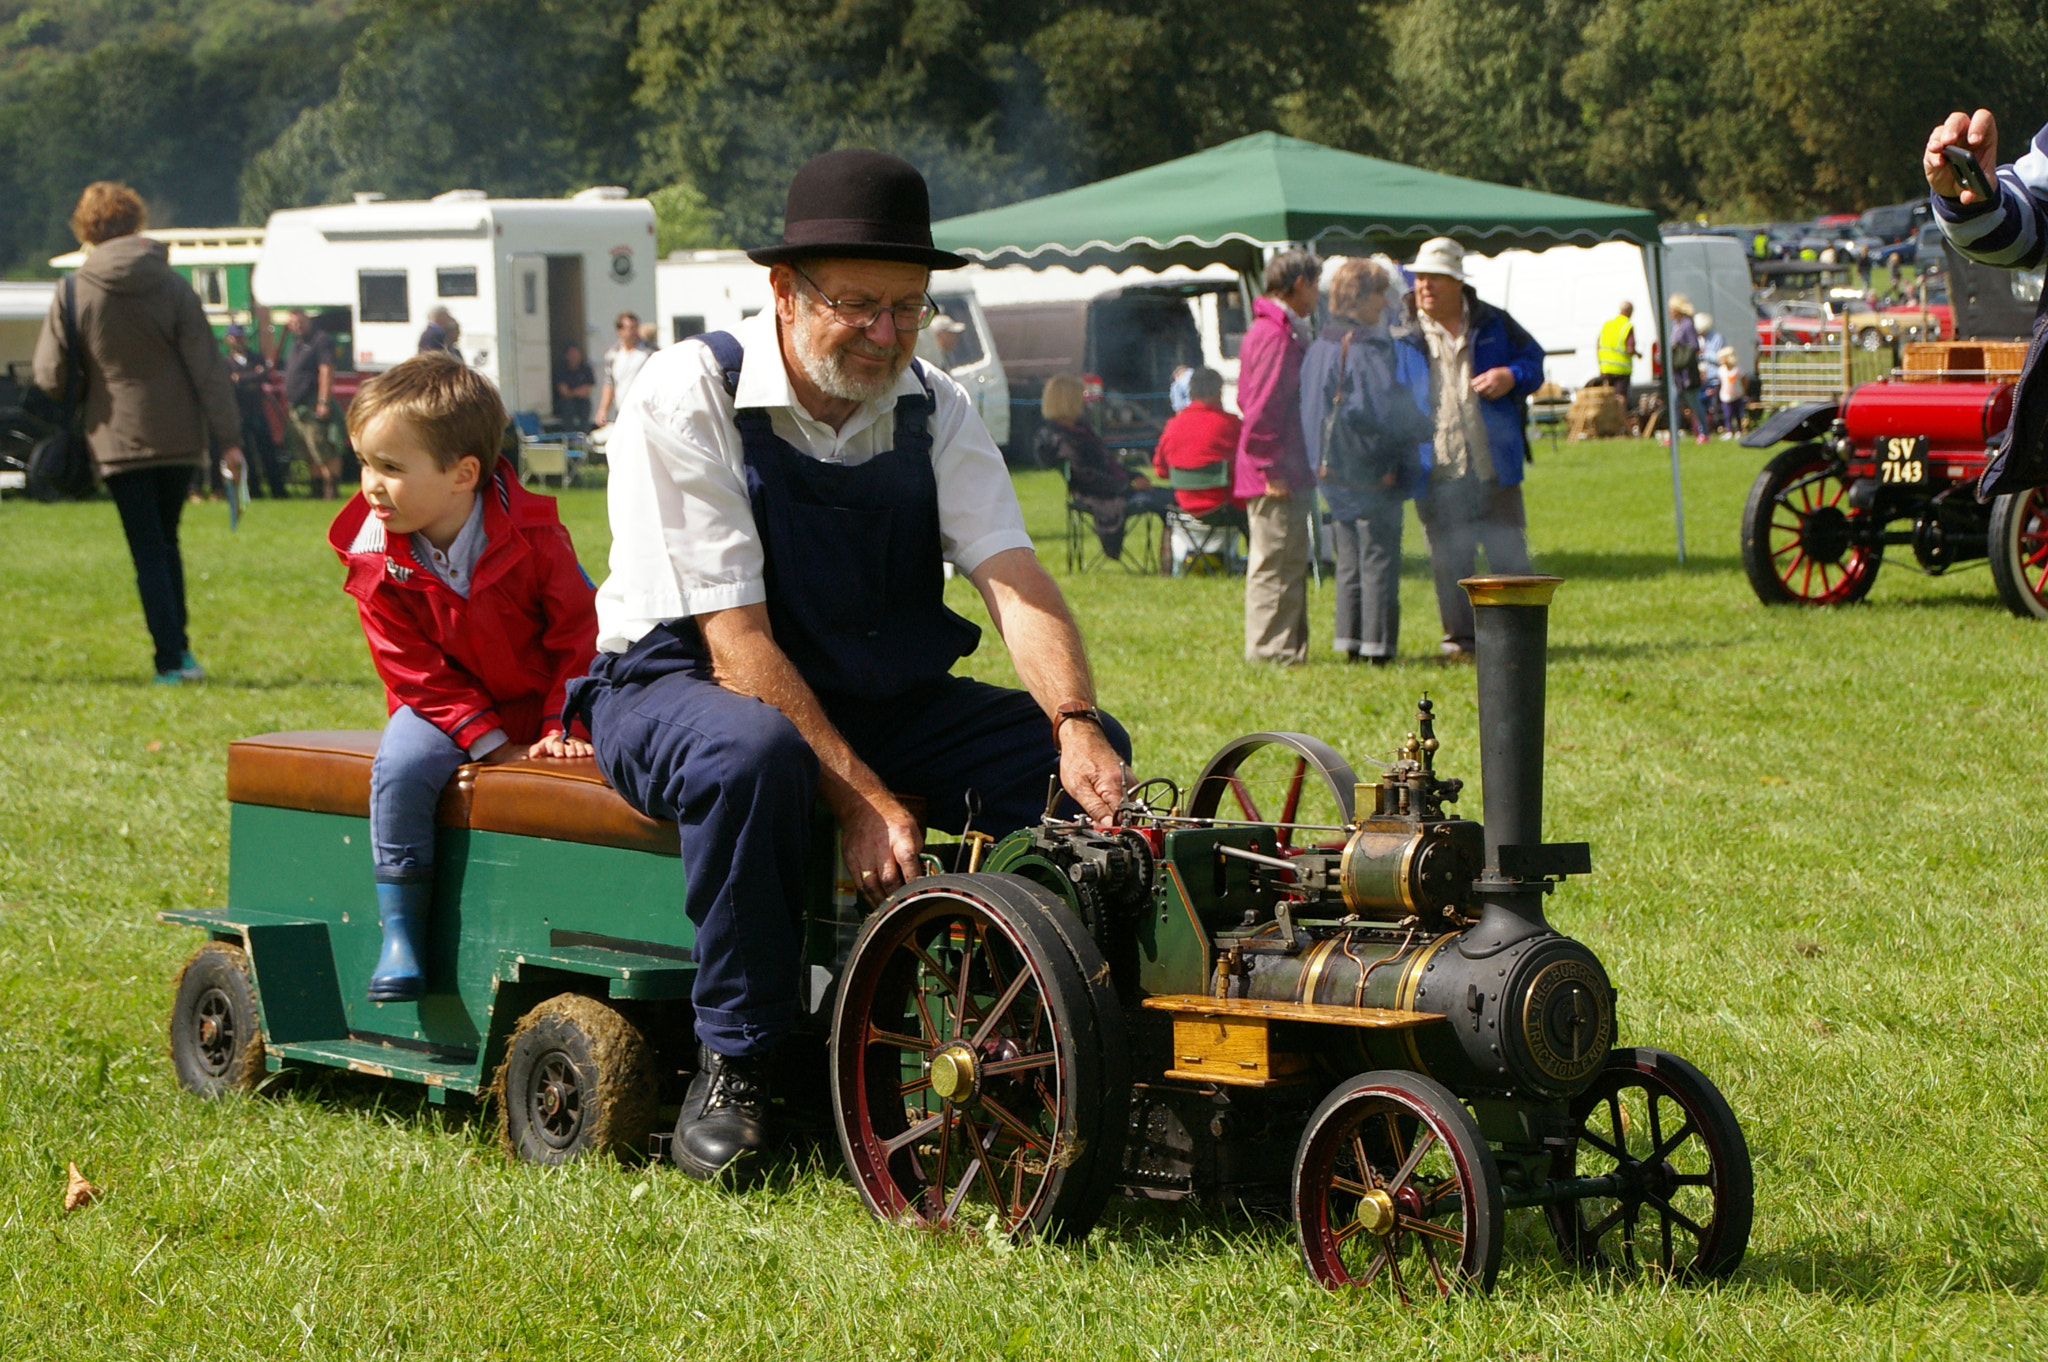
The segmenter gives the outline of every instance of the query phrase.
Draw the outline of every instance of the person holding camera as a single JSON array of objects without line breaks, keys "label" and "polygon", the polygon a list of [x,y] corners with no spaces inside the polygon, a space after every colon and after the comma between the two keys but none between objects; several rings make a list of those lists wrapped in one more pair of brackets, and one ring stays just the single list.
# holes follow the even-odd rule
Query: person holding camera
[{"label": "person holding camera", "polygon": [[1399,312],[1390,295],[1394,278],[1386,267],[1369,259],[1346,259],[1333,272],[1329,288],[1330,320],[1304,357],[1301,386],[1302,423],[1309,459],[1330,510],[1336,581],[1335,647],[1350,662],[1392,663],[1398,652],[1400,547],[1405,503],[1420,476],[1419,447],[1432,433],[1412,390],[1427,392],[1427,366],[1411,351],[1397,350],[1388,321]]},{"label": "person holding camera", "polygon": [[[1923,171],[1932,191],[1933,213],[1948,241],[1967,257],[2003,269],[2039,268],[2048,258],[2048,126],[2036,132],[2026,153],[2010,166],[1998,166],[1996,120],[1989,110],[1980,108],[1970,115],[1955,111],[1931,132],[1923,156]],[[2048,294],[2044,294],[2034,325],[2033,338],[2015,388],[2011,420],[1976,490],[1980,501],[2048,483],[2048,382],[2037,373],[2048,338]]]}]

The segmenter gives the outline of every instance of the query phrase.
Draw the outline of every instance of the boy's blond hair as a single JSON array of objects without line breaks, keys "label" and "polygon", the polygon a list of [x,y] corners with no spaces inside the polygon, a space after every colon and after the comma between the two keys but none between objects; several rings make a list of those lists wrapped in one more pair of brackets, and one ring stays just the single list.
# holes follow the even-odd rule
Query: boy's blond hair
[{"label": "boy's blond hair", "polygon": [[438,468],[446,472],[465,456],[478,459],[480,480],[492,475],[508,418],[497,389],[486,377],[446,352],[434,351],[417,355],[365,381],[348,406],[347,427],[352,440],[359,440],[363,430],[379,416],[390,414],[405,421],[430,451]]}]

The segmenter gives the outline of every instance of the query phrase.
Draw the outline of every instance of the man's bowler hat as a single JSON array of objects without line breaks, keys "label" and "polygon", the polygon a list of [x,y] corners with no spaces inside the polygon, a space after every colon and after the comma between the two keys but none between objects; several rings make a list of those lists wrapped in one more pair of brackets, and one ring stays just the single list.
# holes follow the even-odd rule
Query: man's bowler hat
[{"label": "man's bowler hat", "polygon": [[934,269],[957,269],[969,263],[965,257],[935,248],[931,235],[929,193],[919,170],[900,158],[868,149],[844,149],[823,154],[807,162],[793,178],[787,197],[782,243],[747,251],[752,261],[765,265],[812,257],[875,259],[906,262]]}]

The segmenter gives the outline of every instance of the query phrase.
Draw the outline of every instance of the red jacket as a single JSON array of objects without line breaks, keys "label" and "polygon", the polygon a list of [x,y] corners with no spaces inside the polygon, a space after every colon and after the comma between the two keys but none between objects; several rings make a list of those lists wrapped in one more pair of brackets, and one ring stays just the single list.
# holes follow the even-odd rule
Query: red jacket
[{"label": "red jacket", "polygon": [[390,543],[360,494],[351,499],[330,527],[329,542],[348,568],[345,590],[356,599],[373,662],[386,687],[388,712],[407,705],[464,747],[500,726],[514,743],[528,744],[561,729],[566,683],[585,672],[596,651],[595,590],[577,561],[569,533],[560,525],[554,500],[526,492],[503,463],[481,488],[487,544],[476,566],[466,601],[413,556],[408,536]]},{"label": "red jacket", "polygon": [[1190,515],[1199,516],[1213,512],[1231,501],[1231,465],[1241,439],[1241,419],[1205,401],[1194,400],[1166,423],[1155,449],[1153,464],[1157,478],[1170,484],[1173,470],[1213,470],[1220,475],[1219,485],[1209,488],[1176,487],[1175,496],[1180,508]]}]

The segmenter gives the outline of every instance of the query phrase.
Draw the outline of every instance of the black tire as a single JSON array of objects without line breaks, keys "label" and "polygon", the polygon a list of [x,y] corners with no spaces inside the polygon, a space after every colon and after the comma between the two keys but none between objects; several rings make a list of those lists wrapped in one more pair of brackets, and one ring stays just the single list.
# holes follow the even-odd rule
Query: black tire
[{"label": "black tire", "polygon": [[254,1090],[265,1074],[265,1048],[261,1033],[258,1004],[248,957],[241,947],[222,941],[208,941],[190,956],[179,973],[169,1031],[171,1057],[179,1083],[189,1091],[208,1098]]},{"label": "black tire", "polygon": [[1412,1285],[1439,1295],[1490,1291],[1497,1275],[1503,1242],[1504,1208],[1501,1179],[1491,1151],[1464,1105],[1443,1085],[1413,1072],[1385,1070],[1357,1075],[1328,1094],[1312,1115],[1298,1145],[1292,1184],[1292,1202],[1299,1242],[1309,1274],[1328,1288],[1389,1286],[1406,1304]]},{"label": "black tire", "polygon": [[1829,605],[1854,603],[1868,595],[1882,564],[1883,543],[1854,544],[1856,523],[1846,506],[1848,483],[1845,469],[1821,444],[1809,442],[1784,451],[1768,462],[1754,482],[1742,515],[1741,556],[1751,588],[1763,604]]},{"label": "black tire", "polygon": [[833,1105],[842,1153],[865,1204],[881,1219],[938,1228],[975,1227],[991,1221],[1011,1236],[1077,1241],[1091,1229],[1119,1178],[1130,1093],[1128,1043],[1107,964],[1073,911],[1051,893],[1013,874],[927,876],[898,891],[861,929],[839,984],[831,1044]]},{"label": "black tire", "polygon": [[[1754,1186],[1751,1158],[1741,1127],[1724,1097],[1696,1066],[1671,1053],[1649,1048],[1615,1049],[1595,1082],[1571,1103],[1575,1144],[1553,1153],[1552,1178],[1621,1176],[1622,1190],[1615,1196],[1554,1204],[1546,1209],[1553,1232],[1568,1258],[1585,1265],[1627,1272],[1656,1271],[1667,1277],[1716,1280],[1733,1274],[1744,1256],[1753,1222]],[[1648,1255],[1638,1250],[1635,1224],[1646,1208],[1656,1221]],[[1681,1117],[1675,1129],[1669,1122],[1674,1111]]]},{"label": "black tire", "polygon": [[1991,573],[2000,599],[2016,617],[2039,620],[2048,619],[2048,488],[2036,488],[1997,497],[1993,502],[1987,536]]},{"label": "black tire", "polygon": [[500,1141],[508,1156],[530,1163],[560,1165],[594,1153],[607,1153],[629,1162],[644,1156],[656,1116],[657,1087],[651,1053],[639,1031],[613,1008],[580,994],[561,994],[538,1005],[519,1020],[491,1091],[498,1104]]}]

